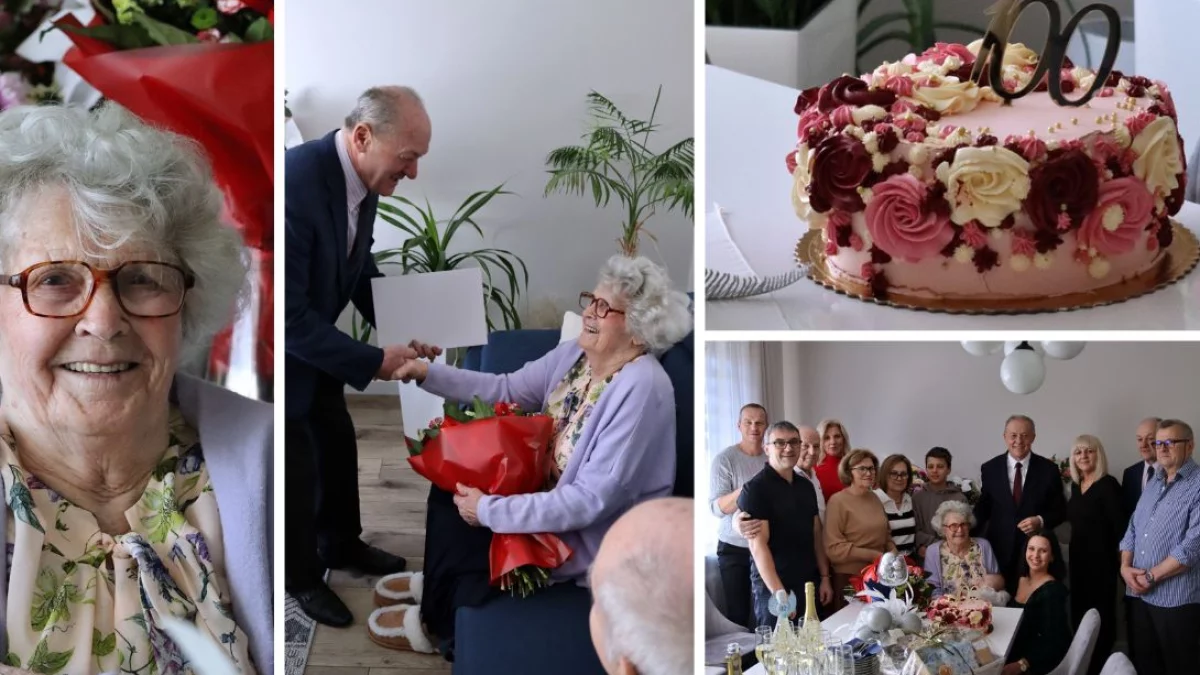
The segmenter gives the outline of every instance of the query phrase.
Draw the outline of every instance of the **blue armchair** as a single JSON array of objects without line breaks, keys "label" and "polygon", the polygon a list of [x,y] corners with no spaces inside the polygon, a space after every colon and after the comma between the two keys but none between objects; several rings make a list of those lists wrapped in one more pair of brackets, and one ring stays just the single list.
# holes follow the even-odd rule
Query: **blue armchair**
[{"label": "blue armchair", "polygon": [[[593,648],[589,628],[590,594],[587,589],[565,584],[555,586],[526,599],[499,597],[479,607],[458,609],[456,620],[456,645],[453,672],[457,675],[524,675],[528,673],[571,673],[575,675],[605,675]],[[694,335],[690,334],[660,359],[673,384],[676,399],[677,471],[674,493],[679,496],[693,497],[694,443],[693,369],[694,357]],[[464,359],[463,367],[490,373],[513,372],[529,361],[539,358],[558,346],[559,330],[514,330],[490,333],[487,346],[471,348]]]}]

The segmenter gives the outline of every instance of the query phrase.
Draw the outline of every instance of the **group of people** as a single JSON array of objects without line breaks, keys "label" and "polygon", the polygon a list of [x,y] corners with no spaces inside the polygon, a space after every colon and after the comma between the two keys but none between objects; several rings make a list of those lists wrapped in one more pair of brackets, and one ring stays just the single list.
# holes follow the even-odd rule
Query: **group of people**
[{"label": "group of people", "polygon": [[[1003,439],[1007,451],[982,464],[979,498],[972,505],[958,484],[948,481],[953,457],[947,449],[935,446],[924,455],[928,479],[918,491],[913,489],[914,466],[902,453],[882,459],[868,449],[852,449],[845,424],[829,418],[812,427],[769,421],[765,407],[751,403],[739,412],[740,442],[719,452],[711,463],[710,509],[720,520],[717,552],[728,618],[748,626],[774,624],[767,602],[779,590],[803,594],[806,582],[817,586],[822,618],[843,607],[850,579],[887,552],[901,553],[925,569],[935,594],[970,595],[1025,609],[1004,669],[1005,675],[1050,673],[1062,660],[1085,613],[1094,608],[1101,618],[1097,643],[1088,673],[1098,674],[1116,642],[1118,582],[1124,580],[1130,655],[1140,674],[1187,672],[1200,646],[1200,475],[1193,457],[1193,429],[1183,421],[1148,418],[1139,424],[1136,437],[1141,460],[1125,470],[1121,484],[1109,472],[1104,446],[1096,436],[1080,435],[1071,447],[1069,499],[1057,464],[1032,452],[1036,433],[1034,420],[1018,414],[1005,421]],[[1069,523],[1069,556],[1064,556],[1054,530]]]},{"label": "group of people", "polygon": [[[322,579],[325,569],[345,567],[378,577],[377,598],[391,599],[366,622],[371,638],[388,647],[438,653],[453,661],[457,609],[484,604],[502,592],[489,581],[489,548],[493,533],[554,533],[573,551],[565,563],[550,574],[553,584],[587,585],[590,571],[594,604],[591,627],[601,662],[612,672],[690,673],[691,629],[690,537],[682,537],[690,508],[668,500],[677,472],[674,388],[658,358],[692,330],[688,296],[672,288],[667,272],[649,259],[614,256],[602,267],[596,287],[580,294],[583,333],[513,373],[500,375],[471,371],[432,361],[442,350],[419,342],[379,347],[354,340],[335,325],[349,302],[373,325],[376,315],[370,280],[381,275],[369,253],[379,196],[392,194],[400,180],[417,178],[420,159],[429,151],[432,125],[422,99],[409,87],[386,86],[366,90],[339,130],[289,150],[286,156],[286,218],[287,526],[286,589],[309,616],[322,623],[342,627],[355,621],[351,612]],[[374,379],[409,381],[450,401],[510,402],[555,418],[546,491],[512,496],[487,495],[466,484],[453,493],[430,486],[423,572],[408,571],[406,560],[361,541],[355,433],[345,402],[346,385],[362,390]]]}]

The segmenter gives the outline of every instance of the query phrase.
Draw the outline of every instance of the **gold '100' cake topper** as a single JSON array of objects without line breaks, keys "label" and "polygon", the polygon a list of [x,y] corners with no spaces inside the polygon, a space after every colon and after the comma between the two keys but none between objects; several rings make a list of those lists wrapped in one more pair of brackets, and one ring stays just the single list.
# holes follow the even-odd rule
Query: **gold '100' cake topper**
[{"label": "gold '100' cake topper", "polygon": [[[1012,100],[1023,97],[1036,89],[1053,64],[1054,69],[1047,79],[1049,94],[1058,105],[1076,107],[1084,105],[1105,85],[1113,69],[1121,40],[1121,23],[1119,14],[1110,6],[1100,3],[1088,5],[1071,17],[1063,31],[1061,10],[1055,0],[999,0],[985,12],[993,17],[985,35],[970,77],[976,84],[981,84],[985,66],[989,64],[990,86],[1005,101],[1004,105],[1011,105]],[[1067,46],[1078,25],[1085,16],[1092,12],[1100,12],[1108,20],[1109,28],[1104,56],[1092,87],[1076,100],[1067,99],[1062,90],[1060,73],[1065,61]],[[1033,77],[1025,87],[1015,93],[1005,89],[1002,74],[1003,58],[1009,36],[1020,15],[1032,4],[1041,4],[1049,15],[1048,35]]]}]

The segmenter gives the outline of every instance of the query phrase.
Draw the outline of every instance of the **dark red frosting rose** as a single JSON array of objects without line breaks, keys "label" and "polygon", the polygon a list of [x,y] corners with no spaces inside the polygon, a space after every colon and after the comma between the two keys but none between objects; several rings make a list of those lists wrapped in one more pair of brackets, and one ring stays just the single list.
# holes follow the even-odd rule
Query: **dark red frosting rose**
[{"label": "dark red frosting rose", "polygon": [[797,115],[801,115],[811,107],[817,103],[820,87],[814,87],[802,91],[798,97],[796,105],[794,110]]},{"label": "dark red frosting rose", "polygon": [[886,108],[896,101],[897,95],[889,89],[870,89],[866,81],[847,75],[843,75],[820,89],[817,100],[818,109],[823,113],[830,113],[841,105],[850,105],[859,107],[867,105],[876,105]]},{"label": "dark red frosting rose", "polygon": [[850,136],[834,134],[821,141],[815,148],[813,159],[812,180],[808,188],[811,207],[819,214],[834,208],[850,213],[862,211],[865,205],[858,191],[873,168],[870,155],[860,141]]},{"label": "dark red frosting rose", "polygon": [[1031,186],[1025,205],[1029,218],[1040,231],[1059,231],[1060,215],[1064,213],[1070,218],[1070,229],[1076,229],[1097,204],[1099,189],[1099,173],[1094,163],[1087,154],[1078,149],[1059,149],[1049,153],[1047,161],[1030,172]]}]

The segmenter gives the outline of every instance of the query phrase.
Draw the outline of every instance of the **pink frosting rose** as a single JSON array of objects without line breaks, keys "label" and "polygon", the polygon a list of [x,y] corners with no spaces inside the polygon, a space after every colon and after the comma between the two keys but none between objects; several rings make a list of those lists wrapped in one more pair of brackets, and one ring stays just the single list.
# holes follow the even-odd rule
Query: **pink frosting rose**
[{"label": "pink frosting rose", "polygon": [[948,217],[923,208],[927,199],[928,187],[910,173],[895,175],[873,187],[873,196],[866,208],[865,217],[868,230],[876,246],[891,255],[915,262],[923,258],[936,255],[951,242],[954,236]]},{"label": "pink frosting rose", "polygon": [[1100,186],[1098,204],[1084,220],[1078,232],[1080,243],[1089,249],[1095,248],[1098,253],[1105,256],[1112,256],[1132,251],[1150,221],[1154,207],[1154,199],[1141,180],[1131,177],[1107,181]]}]

